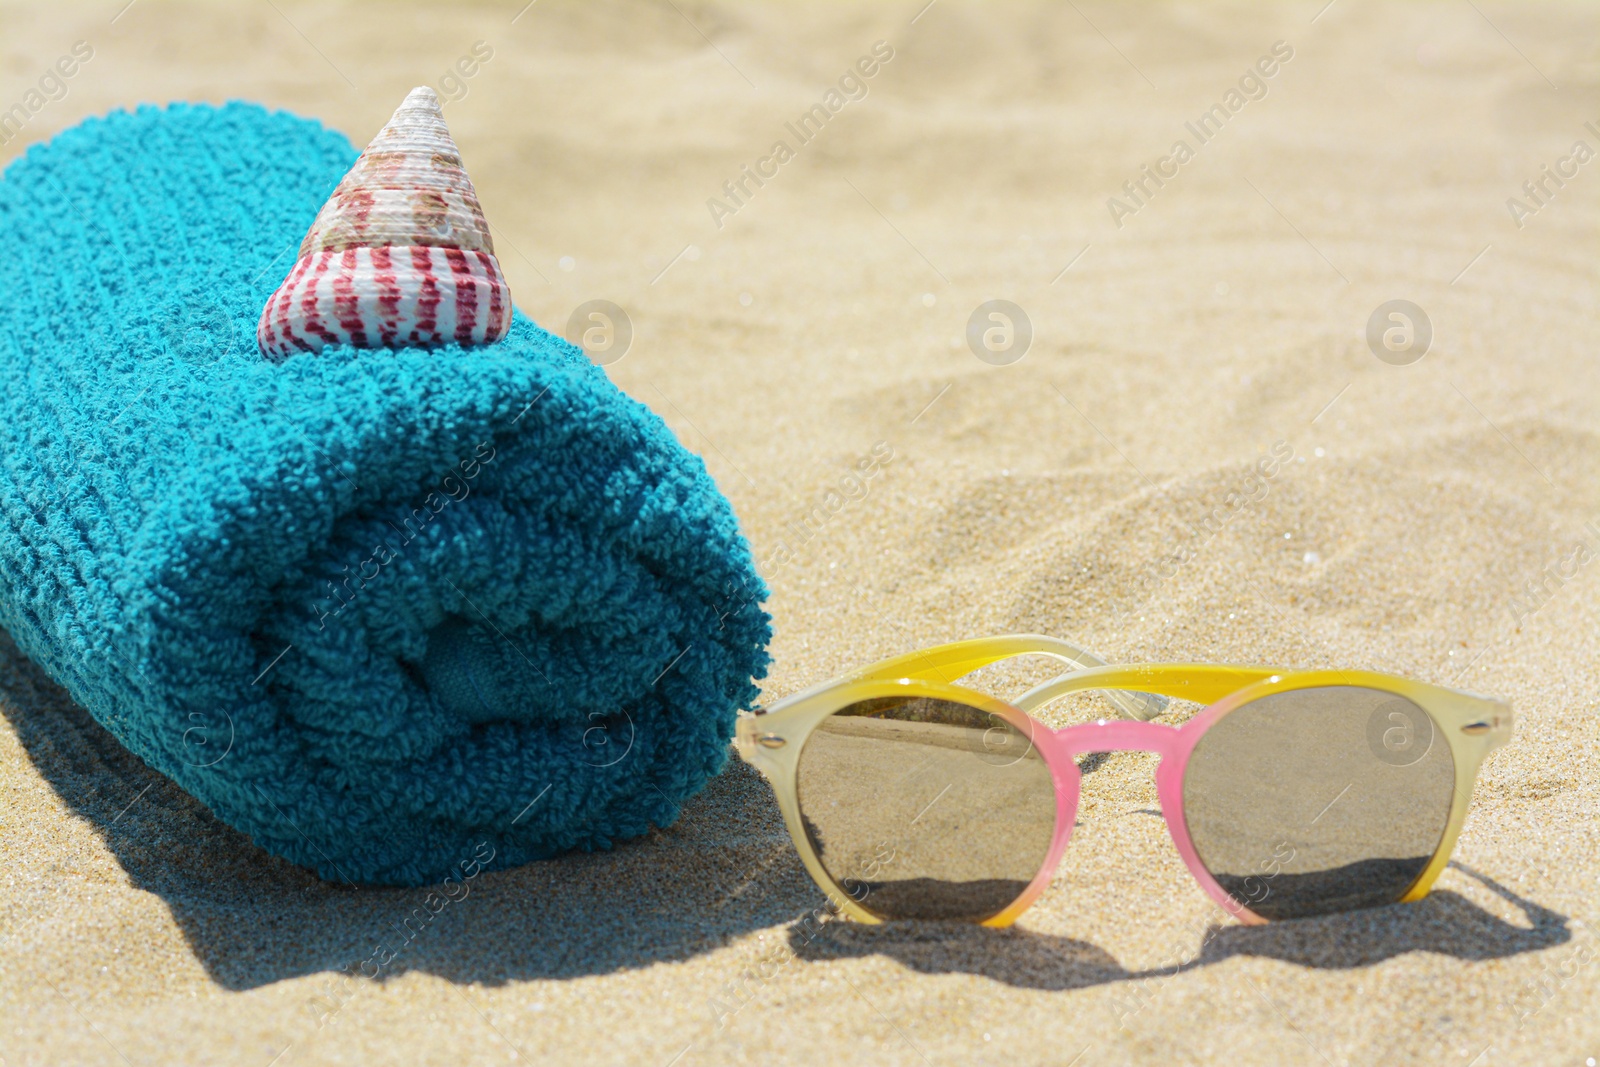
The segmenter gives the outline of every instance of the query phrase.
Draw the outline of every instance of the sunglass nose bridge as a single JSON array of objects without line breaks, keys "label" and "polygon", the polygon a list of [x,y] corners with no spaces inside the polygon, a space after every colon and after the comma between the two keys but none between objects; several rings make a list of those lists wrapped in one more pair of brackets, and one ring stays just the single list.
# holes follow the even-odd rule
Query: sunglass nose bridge
[{"label": "sunglass nose bridge", "polygon": [[1179,741],[1179,731],[1173,727],[1147,722],[1104,719],[1067,728],[1055,735],[1055,745],[1062,755],[1074,758],[1084,754],[1135,751],[1151,752],[1163,756],[1176,752]]}]

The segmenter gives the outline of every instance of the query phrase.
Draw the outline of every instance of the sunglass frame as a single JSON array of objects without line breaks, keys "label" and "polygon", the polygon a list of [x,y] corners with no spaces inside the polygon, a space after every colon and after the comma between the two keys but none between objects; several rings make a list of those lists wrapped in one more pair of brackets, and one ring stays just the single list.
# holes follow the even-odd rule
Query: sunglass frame
[{"label": "sunglass frame", "polygon": [[[1425,898],[1447,863],[1463,826],[1483,758],[1511,738],[1513,716],[1505,701],[1376,672],[1191,664],[1109,665],[1074,645],[1042,635],[1023,634],[956,642],[885,660],[781,700],[768,709],[740,716],[735,739],[739,754],[763,773],[774,789],[788,831],[807,871],[843,914],[865,924],[885,921],[863,906],[827,872],[803,828],[797,788],[798,761],[813,730],[836,711],[863,700],[899,696],[954,701],[998,716],[1030,738],[1049,768],[1055,788],[1056,818],[1051,845],[1040,869],[1020,896],[982,925],[1009,927],[1049,886],[1070,837],[1080,796],[1081,774],[1075,757],[1090,752],[1147,751],[1161,757],[1154,777],[1160,804],[1171,838],[1196,881],[1221,907],[1247,925],[1267,921],[1221,886],[1199,858],[1183,812],[1183,780],[1189,759],[1204,732],[1232,711],[1274,693],[1327,686],[1355,686],[1393,693],[1424,709],[1451,750],[1455,776],[1451,810],[1437,851],[1399,902]],[[986,665],[1023,655],[1047,655],[1077,668],[1009,702],[952,682]],[[1071,692],[1103,690],[1129,719],[1101,720],[1054,730],[1028,713]],[[1202,703],[1205,707],[1179,726],[1142,721],[1158,714],[1165,703],[1148,694]]]}]

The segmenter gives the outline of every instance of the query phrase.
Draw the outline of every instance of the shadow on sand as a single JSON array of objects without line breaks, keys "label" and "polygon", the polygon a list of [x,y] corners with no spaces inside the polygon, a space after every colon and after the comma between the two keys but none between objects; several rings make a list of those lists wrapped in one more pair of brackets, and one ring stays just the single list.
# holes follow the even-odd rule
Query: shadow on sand
[{"label": "shadow on sand", "polygon": [[1535,904],[1461,863],[1450,864],[1521,910],[1530,925],[1508,923],[1453,890],[1438,890],[1416,903],[1257,926],[1215,925],[1193,939],[1204,942],[1197,956],[1173,965],[1145,970],[1127,970],[1102,948],[1085,941],[1015,928],[999,930],[965,924],[926,923],[873,926],[842,923],[823,924],[808,943],[804,925],[790,928],[790,946],[802,960],[826,960],[883,955],[925,974],[970,973],[1030,989],[1065,990],[1125,981],[1142,981],[1207,966],[1238,956],[1264,957],[1322,969],[1347,969],[1368,966],[1411,952],[1432,952],[1472,961],[1502,958],[1565,943],[1572,937],[1567,917]]},{"label": "shadow on sand", "polygon": [[469,893],[425,920],[429,890],[339,885],[267,853],[130,752],[17,649],[0,629],[0,707],[37,770],[74,814],[87,821],[138,888],[161,896],[201,965],[224,988],[248,989],[299,975],[336,971],[369,959],[380,944],[396,954],[383,980],[415,969],[463,983],[496,984],[520,979],[576,977],[682,959],[717,948],[745,932],[781,925],[822,901],[792,850],[772,794],[756,773],[734,757],[725,772],[685,806],[678,823],[602,853],[574,854],[510,870],[481,873],[469,883]]},{"label": "shadow on sand", "polygon": [[[340,971],[370,958],[379,944],[397,953],[380,978],[418,970],[463,983],[497,984],[521,979],[578,977],[690,958],[746,933],[790,923],[823,903],[793,851],[772,794],[756,773],[737,760],[684,808],[678,824],[602,853],[578,854],[477,876],[467,897],[448,904],[427,924],[406,922],[423,908],[428,891],[333,884],[262,850],[125,749],[0,633],[0,706],[37,769],[71,810],[92,826],[138,888],[160,895],[209,976],[228,989],[246,989],[301,975]],[[997,930],[961,924],[911,923],[875,927],[846,923],[791,926],[788,941],[800,960],[823,961],[883,954],[922,974],[968,973],[1028,988],[1058,990],[1153,978],[1242,956],[1268,957],[1317,968],[1355,968],[1418,950],[1483,961],[1541,949],[1570,940],[1569,921],[1457,863],[1452,865],[1521,909],[1529,925],[1508,924],[1454,891],[1441,890],[1418,903],[1257,927],[1225,925],[1209,931],[1198,956],[1176,967],[1131,972],[1093,943],[1017,929]]]}]

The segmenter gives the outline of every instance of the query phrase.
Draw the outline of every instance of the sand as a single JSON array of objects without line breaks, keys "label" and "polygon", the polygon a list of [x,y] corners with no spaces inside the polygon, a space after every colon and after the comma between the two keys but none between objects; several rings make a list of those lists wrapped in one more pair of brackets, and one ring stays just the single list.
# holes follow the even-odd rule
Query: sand
[{"label": "sand", "polygon": [[[0,159],[89,115],[143,101],[253,99],[311,114],[364,142],[413,84],[439,86],[521,308],[558,330],[580,302],[607,298],[628,310],[634,338],[608,372],[699,452],[736,507],[770,584],[776,631],[769,701],[867,661],[949,639],[1010,631],[1055,633],[1119,661],[1206,660],[1375,669],[1496,694],[1516,705],[1516,739],[1487,762],[1454,865],[1424,903],[1254,929],[1226,923],[1185,872],[1157,816],[1149,756],[1115,755],[1086,780],[1081,822],[1054,884],[1012,932],[923,924],[884,929],[800,922],[823,901],[796,861],[765,783],[737,761],[669,828],[603,853],[484,875],[374,979],[338,977],[401,927],[423,894],[332,886],[261,852],[121,749],[9,644],[0,640],[0,835],[7,906],[0,921],[0,1058],[5,1064],[180,1063],[1031,1064],[1582,1064],[1600,1054],[1596,799],[1600,523],[1594,245],[1600,219],[1600,164],[1572,158],[1575,140],[1600,149],[1600,14],[1583,5],[1342,2],[1240,7],[1022,3],[529,5],[175,4],[0,4],[0,109],[12,105],[79,39],[94,53]],[[967,347],[967,319],[990,298],[1022,306],[1034,337],[1021,361],[994,366]],[[1424,308],[1433,335],[1427,352],[1377,356],[1364,338],[1369,316],[1391,299]],[[806,144],[786,130],[882,40],[893,52]],[[882,441],[875,476],[808,535],[797,525]],[[493,52],[455,91],[442,78],[480,40]],[[734,203],[722,189],[749,165],[773,175]],[[1229,119],[1203,141],[1187,128],[1217,103]],[[981,679],[1013,694],[1036,674],[1013,669]],[[1546,166],[1573,176],[1527,196]]]}]

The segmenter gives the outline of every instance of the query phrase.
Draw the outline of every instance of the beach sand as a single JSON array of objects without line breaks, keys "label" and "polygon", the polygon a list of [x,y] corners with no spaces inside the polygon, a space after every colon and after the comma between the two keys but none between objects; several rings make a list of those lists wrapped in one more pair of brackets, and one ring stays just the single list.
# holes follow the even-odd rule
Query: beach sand
[{"label": "beach sand", "polygon": [[[735,759],[675,825],[614,849],[481,876],[374,980],[338,977],[402,927],[425,893],[328,884],[257,849],[127,752],[0,638],[0,841],[6,909],[0,924],[0,1063],[813,1064],[1582,1064],[1600,1055],[1600,952],[1596,946],[1597,587],[1600,505],[1595,310],[1600,163],[1572,160],[1574,141],[1600,149],[1600,11],[1575,4],[1304,2],[1282,5],[593,3],[211,5],[107,2],[0,6],[0,109],[12,106],[79,39],[94,53],[0,159],[91,115],[145,101],[251,99],[318,117],[363,145],[413,84],[439,86],[520,308],[558,332],[580,302],[608,298],[627,310],[635,336],[608,374],[672,425],[731,497],[773,592],[772,700],[874,659],[957,638],[1029,630],[1066,637],[1115,661],[1221,661],[1378,670],[1499,695],[1516,706],[1516,739],[1486,762],[1454,865],[1424,903],[1250,929],[1226,921],[1187,874],[1157,815],[1150,756],[1116,755],[1086,780],[1079,825],[1054,884],[1016,927],[798,925],[823,899],[799,866],[765,782]],[[967,319],[990,298],[1024,308],[1034,336],[1021,361],[993,366],[967,347]],[[1401,298],[1425,309],[1432,345],[1409,366],[1379,360],[1364,337],[1375,308]],[[787,129],[881,41],[893,53],[805,144]],[[808,534],[799,525],[879,442],[879,474]],[[453,91],[443,76],[481,40],[493,54]],[[1279,41],[1282,58],[1228,110],[1228,94]],[[1005,694],[1042,675],[1031,665],[978,679]],[[748,164],[773,175],[732,202],[722,190]],[[1573,174],[1532,201],[1522,189],[1548,166]],[[1186,127],[1221,102],[1228,120],[1203,141]]]}]

